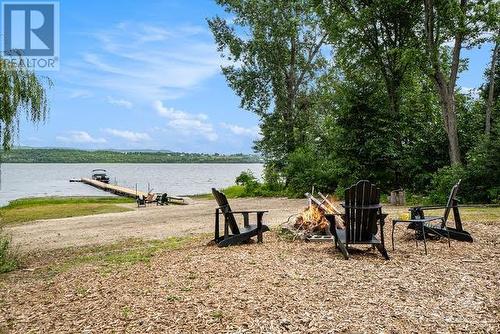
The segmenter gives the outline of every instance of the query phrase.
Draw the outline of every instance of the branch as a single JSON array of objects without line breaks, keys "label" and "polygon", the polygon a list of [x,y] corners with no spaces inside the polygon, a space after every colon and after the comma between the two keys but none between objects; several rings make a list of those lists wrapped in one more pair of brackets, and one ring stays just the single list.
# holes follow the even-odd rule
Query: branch
[{"label": "branch", "polygon": [[460,7],[461,12],[462,16],[460,19],[461,23],[459,30],[455,36],[454,48],[453,49],[451,70],[449,84],[449,90],[453,93],[455,86],[456,82],[458,73],[460,58],[460,54],[464,37],[464,26],[463,21],[466,14],[466,8],[468,0],[461,0]]}]

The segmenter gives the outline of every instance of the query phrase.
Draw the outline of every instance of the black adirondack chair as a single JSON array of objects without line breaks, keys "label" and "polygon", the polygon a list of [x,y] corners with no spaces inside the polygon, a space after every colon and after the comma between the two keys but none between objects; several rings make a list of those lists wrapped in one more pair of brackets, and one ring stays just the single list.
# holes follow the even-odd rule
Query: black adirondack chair
[{"label": "black adirondack chair", "polygon": [[[473,242],[472,236],[467,232],[463,228],[459,210],[457,195],[461,180],[460,180],[452,187],[446,206],[425,206],[413,207],[409,209],[410,213],[410,220],[393,220],[392,239],[392,246],[394,250],[394,232],[396,224],[401,223],[409,223],[408,228],[415,230],[416,238],[416,243],[419,238],[423,239],[425,253],[427,254],[426,240],[428,235],[433,235],[448,238],[448,244],[450,247],[450,239],[461,241]],[[438,209],[444,209],[443,216],[425,216],[425,211],[430,210],[435,210]],[[455,228],[448,227],[447,224],[450,212],[453,212],[455,224]]]},{"label": "black adirondack chair", "polygon": [[168,197],[167,193],[163,193],[161,194],[157,194],[156,201],[157,199],[157,206],[160,205],[160,206],[167,205],[168,205]]},{"label": "black adirondack chair", "polygon": [[[363,180],[345,190],[345,203],[341,205],[345,208],[345,214],[341,215],[344,221],[345,229],[336,228],[335,219],[336,214],[327,214],[326,217],[330,224],[330,231],[334,238],[336,247],[340,249],[345,259],[349,259],[348,246],[352,244],[370,244],[379,251],[386,260],[390,260],[385,248],[383,228],[387,214],[382,214],[382,207],[380,204],[380,190],[368,181]],[[376,225],[380,225],[380,239],[377,238],[378,226]]]},{"label": "black adirondack chair", "polygon": [[[219,247],[224,247],[248,242],[252,237],[257,236],[257,242],[263,242],[263,233],[269,230],[268,226],[263,225],[263,217],[267,210],[246,210],[232,211],[232,210],[225,195],[214,188],[212,188],[213,195],[217,202],[218,207],[215,211],[215,233],[214,240]],[[240,229],[233,214],[242,214],[244,226]],[[220,237],[220,215],[223,215],[224,219],[224,235]],[[250,224],[249,217],[251,213],[256,213],[257,218],[256,224]]]}]

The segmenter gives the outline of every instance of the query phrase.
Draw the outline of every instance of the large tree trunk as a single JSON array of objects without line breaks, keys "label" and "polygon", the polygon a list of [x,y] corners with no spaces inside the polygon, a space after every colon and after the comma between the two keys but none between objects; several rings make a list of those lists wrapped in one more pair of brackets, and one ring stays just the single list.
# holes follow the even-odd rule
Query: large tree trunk
[{"label": "large tree trunk", "polygon": [[452,165],[461,165],[461,157],[458,136],[457,119],[455,110],[455,106],[454,91],[452,96],[447,96],[449,100],[442,106],[443,112],[446,116],[445,129],[447,134],[449,145],[449,151],[450,161]]},{"label": "large tree trunk", "polygon": [[455,93],[454,86],[450,87],[442,74],[436,70],[438,73],[433,76],[434,81],[438,94],[439,94],[444,128],[447,135],[450,161],[451,165],[461,165],[461,158],[458,135],[457,119],[455,107],[456,106],[455,99]]},{"label": "large tree trunk", "polygon": [[485,135],[489,135],[491,131],[491,117],[493,105],[495,77],[497,58],[499,46],[499,40],[497,36],[497,39],[494,50],[493,50],[489,81],[489,87],[488,98],[486,107],[485,128]]},{"label": "large tree trunk", "polygon": [[[456,112],[455,107],[455,91],[456,83],[460,62],[460,56],[464,34],[463,30],[458,29],[454,38],[454,46],[452,52],[451,66],[449,75],[445,76],[440,59],[440,46],[437,42],[439,34],[439,27],[436,29],[436,21],[434,4],[434,0],[424,0],[426,44],[428,54],[432,68],[432,72],[431,77],[439,94],[445,131],[446,131],[449,144],[449,153],[451,165],[462,165],[459,143]],[[460,0],[460,9],[464,15],[460,20],[460,25],[465,26],[464,18],[466,11],[466,7],[468,0]]]}]

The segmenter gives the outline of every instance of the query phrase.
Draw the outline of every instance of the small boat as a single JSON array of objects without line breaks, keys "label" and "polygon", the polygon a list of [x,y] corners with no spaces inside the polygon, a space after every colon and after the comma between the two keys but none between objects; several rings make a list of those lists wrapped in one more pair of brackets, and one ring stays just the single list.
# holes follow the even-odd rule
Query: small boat
[{"label": "small boat", "polygon": [[109,183],[109,178],[107,175],[107,171],[104,169],[96,169],[92,170],[92,179],[95,180],[105,183]]}]

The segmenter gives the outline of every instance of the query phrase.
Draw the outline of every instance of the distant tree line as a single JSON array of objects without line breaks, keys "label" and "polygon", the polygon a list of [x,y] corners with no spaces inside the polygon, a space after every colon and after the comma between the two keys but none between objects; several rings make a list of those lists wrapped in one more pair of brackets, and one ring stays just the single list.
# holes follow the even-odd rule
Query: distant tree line
[{"label": "distant tree line", "polygon": [[[207,20],[220,52],[227,61],[222,69],[229,85],[241,99],[241,107],[260,116],[262,137],[254,144],[265,160],[265,177],[266,187],[300,195],[314,186],[319,190],[342,193],[342,189],[359,179],[369,179],[386,191],[402,187],[412,192],[423,194],[439,189],[436,199],[442,201],[457,178],[463,178],[461,195],[468,201],[489,202],[498,201],[500,194],[500,106],[498,95],[500,88],[500,67],[498,54],[500,3],[496,1],[439,0],[216,0],[232,20],[218,16]],[[484,83],[478,92],[457,89],[457,79],[469,64],[463,56],[463,50],[486,44],[494,46],[489,66],[485,70]]]},{"label": "distant tree line", "polygon": [[262,162],[261,158],[256,155],[233,154],[229,155],[193,153],[165,152],[134,152],[102,151],[91,151],[71,149],[46,149],[25,148],[21,149],[13,149],[2,154],[2,162],[5,163],[257,163]]}]

